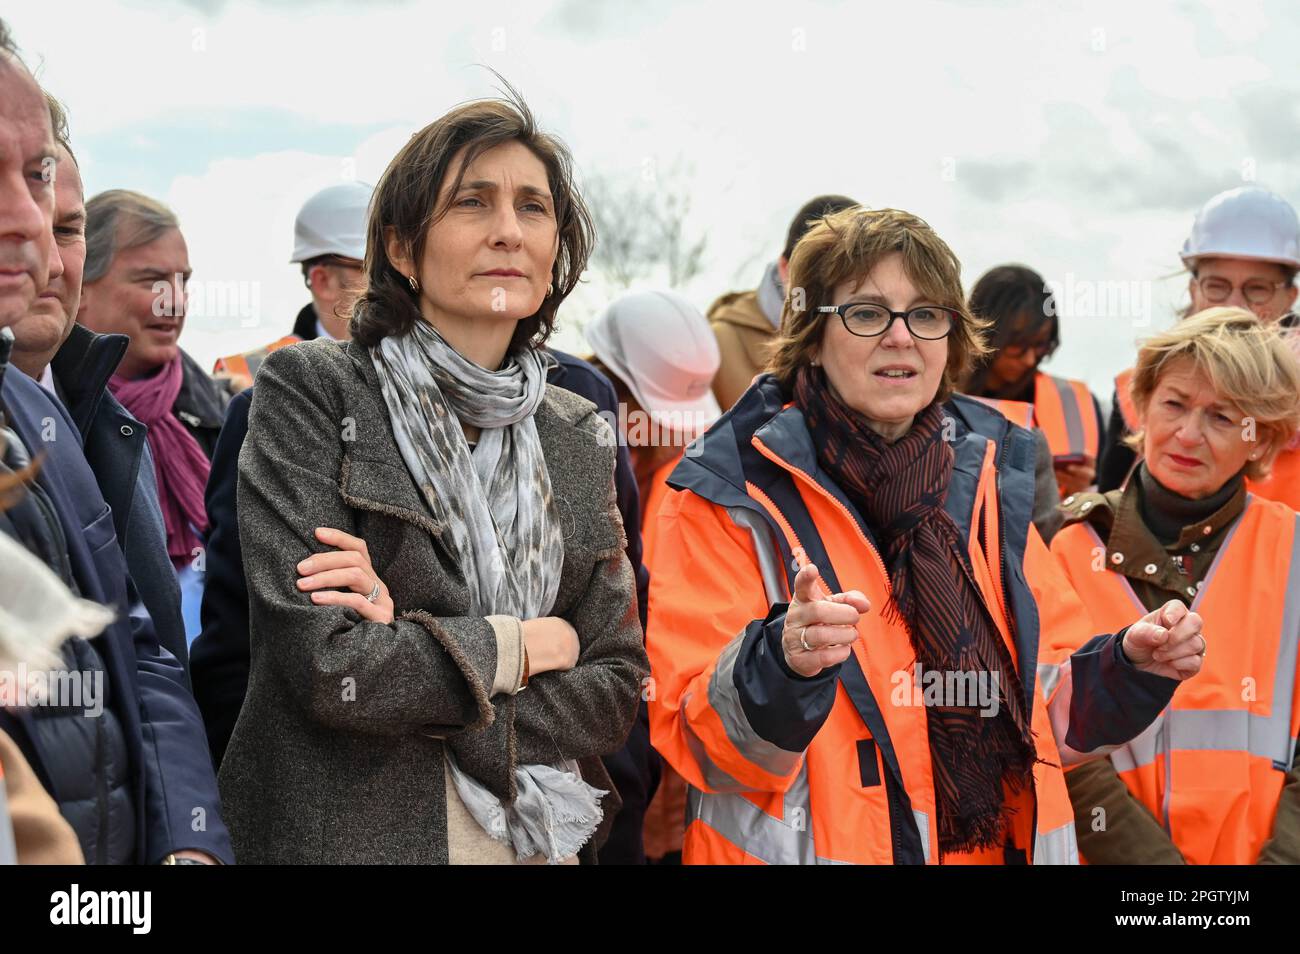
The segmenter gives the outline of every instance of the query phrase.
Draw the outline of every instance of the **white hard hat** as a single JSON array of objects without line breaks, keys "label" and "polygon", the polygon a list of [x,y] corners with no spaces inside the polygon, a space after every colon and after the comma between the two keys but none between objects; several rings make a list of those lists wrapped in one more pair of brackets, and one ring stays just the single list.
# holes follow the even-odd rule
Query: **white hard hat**
[{"label": "white hard hat", "polygon": [[368,208],[373,190],[371,186],[360,182],[351,182],[324,188],[308,199],[299,212],[295,222],[295,245],[291,262],[300,263],[322,255],[334,255],[364,261]]},{"label": "white hard hat", "polygon": [[687,299],[667,290],[626,293],[608,305],[584,330],[595,356],[623,381],[656,425],[692,434],[704,431],[722,412],[712,392],[712,382],[721,362],[718,344],[706,317]]},{"label": "white hard hat", "polygon": [[1281,196],[1260,187],[1250,186],[1225,191],[1211,198],[1198,212],[1181,254],[1184,264],[1190,268],[1197,258],[1219,256],[1273,262],[1300,269],[1300,221],[1294,208]]}]

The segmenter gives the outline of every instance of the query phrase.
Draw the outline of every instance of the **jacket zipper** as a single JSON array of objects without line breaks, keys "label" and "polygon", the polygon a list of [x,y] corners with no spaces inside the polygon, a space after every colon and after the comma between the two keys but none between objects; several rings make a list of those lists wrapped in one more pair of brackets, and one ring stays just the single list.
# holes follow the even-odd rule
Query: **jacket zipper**
[{"label": "jacket zipper", "polygon": [[884,580],[886,589],[892,596],[892,588],[887,571],[877,548],[863,533],[857,522],[840,501],[830,494],[807,473],[783,460],[773,453],[758,438],[754,438],[755,447],[765,456],[784,469],[797,475],[820,495],[825,498],[840,511],[854,530],[858,537],[867,547],[872,554]]}]

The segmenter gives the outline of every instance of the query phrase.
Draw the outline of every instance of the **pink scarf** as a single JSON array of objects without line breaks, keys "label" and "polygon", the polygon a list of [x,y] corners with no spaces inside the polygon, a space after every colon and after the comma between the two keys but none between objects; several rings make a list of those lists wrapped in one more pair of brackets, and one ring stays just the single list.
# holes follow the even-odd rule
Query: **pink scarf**
[{"label": "pink scarf", "polygon": [[211,465],[199,444],[172,411],[183,381],[182,362],[179,354],[152,377],[130,380],[115,374],[110,378],[109,388],[126,409],[148,427],[147,439],[152,453],[160,504],[165,523],[168,552],[174,565],[178,568],[194,560],[194,550],[203,544],[201,533],[207,530],[208,524],[204,501],[204,492]]}]

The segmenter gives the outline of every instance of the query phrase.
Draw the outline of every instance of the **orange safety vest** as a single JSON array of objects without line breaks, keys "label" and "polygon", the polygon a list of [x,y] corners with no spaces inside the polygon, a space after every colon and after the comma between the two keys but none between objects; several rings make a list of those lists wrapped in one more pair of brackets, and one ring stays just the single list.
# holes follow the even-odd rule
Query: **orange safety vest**
[{"label": "orange safety vest", "polygon": [[295,335],[288,335],[259,349],[221,358],[216,361],[213,373],[219,375],[223,374],[254,379],[258,370],[268,355],[282,348],[304,340]]},{"label": "orange safety vest", "polygon": [[1044,432],[1052,455],[1087,454],[1096,459],[1100,456],[1101,436],[1092,395],[1084,382],[1056,377],[1040,372],[1035,377],[1034,422]]},{"label": "orange safety vest", "polygon": [[1127,368],[1115,377],[1116,398],[1121,415],[1126,428],[1129,433],[1136,433],[1139,428],[1139,422],[1131,391],[1132,381],[1135,372],[1135,368]]},{"label": "orange safety vest", "polygon": [[[977,398],[998,410],[1012,422],[1024,427],[1036,427],[1043,431],[1052,455],[1087,454],[1098,460],[1101,448],[1101,434],[1091,393],[1083,382],[1056,377],[1040,372],[1035,377],[1035,403],[986,398]],[[1062,497],[1066,496],[1065,488],[1061,488]]]},{"label": "orange safety vest", "polygon": [[975,396],[971,396],[997,410],[1011,422],[1025,428],[1032,428],[1036,426],[1034,420],[1034,404],[1025,402]]},{"label": "orange safety vest", "polygon": [[[1193,864],[1253,864],[1270,836],[1284,778],[1293,764],[1300,721],[1300,698],[1296,694],[1297,648],[1300,643],[1300,516],[1286,507],[1251,495],[1241,516],[1229,532],[1190,607],[1203,617],[1208,649],[1201,672],[1181,686],[1170,705],[1144,733],[1109,754],[1112,763],[1132,794],[1160,821],[1186,859]],[[1052,541],[1051,551],[1090,610],[1096,627],[1121,626],[1146,612],[1125,576],[1106,567],[1106,547],[1092,526],[1083,521],[1063,528]]]},{"label": "orange safety vest", "polygon": [[[647,647],[653,674],[650,708],[652,743],[690,785],[684,864],[837,863],[891,864],[900,860],[900,843],[914,837],[916,848],[904,861],[939,862],[934,789],[925,709],[914,677],[916,657],[906,625],[882,612],[890,600],[890,582],[879,555],[841,500],[766,442],[767,425],[753,433],[748,444],[779,470],[765,492],[746,475],[745,506],[715,502],[690,489],[675,489],[663,504],[651,588]],[[828,586],[863,591],[873,607],[860,621],[852,659],[841,668],[830,713],[802,754],[782,749],[753,731],[732,690],[737,655],[748,630],[789,597],[785,555],[802,549],[812,557]],[[998,529],[1002,515],[995,442],[973,433],[963,437],[959,469],[971,498],[969,557],[978,583],[1027,689],[1032,686],[1032,722],[1038,754],[1033,788],[1009,799],[1013,846],[1035,864],[1078,862],[1072,809],[1064,782],[1057,730],[1057,689],[1070,684],[1068,661],[1039,656],[1037,638],[1026,648],[1005,608],[1016,604],[1003,577],[1004,543],[1015,528]],[[1013,568],[1020,607],[1031,599],[1043,632],[1074,630],[1082,645],[1091,634],[1083,607],[1061,577],[1025,514],[1023,565]],[[1032,497],[1032,450],[1021,440],[1015,453],[1026,500]],[[1001,863],[1006,856],[1001,850],[944,857],[944,863]],[[689,472],[714,480],[688,457],[673,475],[675,487],[691,488]],[[730,415],[762,397],[761,384]],[[911,807],[901,819],[898,803]]]},{"label": "orange safety vest", "polygon": [[1281,502],[1294,510],[1300,511],[1300,449],[1282,451],[1277,455],[1270,474],[1261,480],[1247,480],[1247,488],[1262,498]]}]

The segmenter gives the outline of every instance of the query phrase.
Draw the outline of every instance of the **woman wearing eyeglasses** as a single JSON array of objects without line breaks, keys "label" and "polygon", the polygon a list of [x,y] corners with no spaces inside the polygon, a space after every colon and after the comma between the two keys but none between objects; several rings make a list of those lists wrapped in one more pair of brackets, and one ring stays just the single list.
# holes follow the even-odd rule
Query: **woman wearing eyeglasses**
[{"label": "woman wearing eyeglasses", "polygon": [[1054,354],[1060,343],[1060,330],[1054,296],[1041,275],[1022,265],[1000,265],[979,278],[969,297],[972,314],[990,324],[989,354],[965,384],[962,392],[994,403],[1013,420],[1023,424],[1028,419],[1045,434],[1061,498],[1087,489],[1094,482],[1104,426],[1099,404],[1084,382],[1049,375],[1040,370],[1040,364]]},{"label": "woman wearing eyeglasses", "polygon": [[[1184,317],[1218,305],[1250,309],[1263,323],[1279,322],[1293,334],[1300,334],[1292,309],[1297,298],[1296,275],[1300,268],[1300,218],[1284,197],[1254,186],[1232,189],[1214,196],[1198,211],[1180,257],[1190,273],[1188,289],[1191,300]],[[1130,367],[1117,375],[1115,395],[1099,472],[1098,487],[1103,493],[1120,487],[1134,468],[1138,455],[1124,439],[1139,429],[1131,388],[1134,370]],[[1279,456],[1270,479],[1251,484],[1251,490],[1262,495],[1300,509],[1300,454],[1294,441]]]},{"label": "woman wearing eyeglasses", "polygon": [[684,863],[1071,863],[1078,860],[1072,812],[1061,769],[1137,736],[1167,704],[1180,680],[1198,672],[1204,647],[1199,617],[1174,600],[1111,635],[1092,636],[1083,608],[1032,526],[1034,437],[983,403],[951,393],[955,382],[986,349],[983,324],[965,309],[958,260],[926,223],[905,211],[854,208],[821,218],[794,249],[780,335],[766,374],[686,454],[668,482],[675,489],[660,508],[658,554],[650,595],[651,720],[654,745],[690,784]]}]

